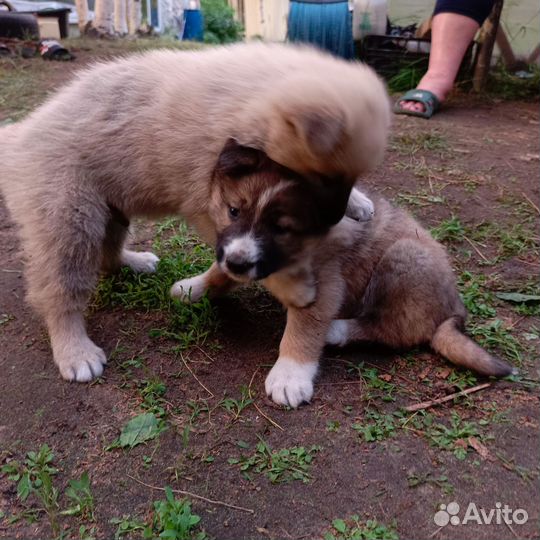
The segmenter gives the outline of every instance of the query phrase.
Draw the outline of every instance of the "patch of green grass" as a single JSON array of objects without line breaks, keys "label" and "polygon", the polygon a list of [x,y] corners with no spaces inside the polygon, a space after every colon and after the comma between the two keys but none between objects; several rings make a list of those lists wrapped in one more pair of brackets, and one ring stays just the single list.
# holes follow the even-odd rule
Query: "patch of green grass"
[{"label": "patch of green grass", "polygon": [[394,75],[387,80],[387,85],[390,92],[393,93],[404,92],[416,87],[426,71],[426,59],[419,59],[417,60],[411,61],[405,65]]},{"label": "patch of green grass", "polygon": [[387,414],[383,414],[371,409],[366,409],[363,421],[353,424],[352,427],[355,430],[361,435],[365,442],[373,442],[385,440],[395,435],[396,427],[395,419],[394,415]]},{"label": "patch of green grass", "polygon": [[420,192],[412,193],[400,192],[395,198],[395,203],[400,206],[407,205],[405,206],[426,207],[435,204],[446,204],[446,198],[443,196],[430,193],[425,190],[418,191]]},{"label": "patch of green grass", "polygon": [[464,236],[465,230],[458,216],[452,215],[452,217],[446,220],[444,220],[437,226],[430,229],[430,233],[436,240],[444,243],[461,242]]},{"label": "patch of green grass", "polygon": [[492,318],[496,315],[496,311],[493,306],[495,299],[492,293],[487,289],[486,285],[487,279],[485,275],[480,275],[474,274],[468,271],[463,271],[458,278],[458,286],[462,300],[469,314],[482,319]]},{"label": "patch of green grass", "polygon": [[345,519],[334,519],[332,522],[331,530],[324,534],[324,540],[399,540],[399,537],[394,527],[391,527],[381,524],[374,520],[361,521],[358,515],[353,515]]},{"label": "patch of green grass", "polygon": [[469,437],[474,437],[481,441],[484,438],[480,432],[478,426],[472,422],[464,421],[457,412],[452,412],[449,426],[441,423],[433,424],[427,434],[428,438],[433,446],[443,450],[452,451],[456,458],[462,460],[466,457],[468,450],[468,442]]},{"label": "patch of green grass", "polygon": [[522,355],[523,347],[519,342],[506,327],[501,319],[495,319],[482,324],[471,324],[468,330],[470,335],[476,338],[477,342],[488,350],[502,351],[504,357],[511,359],[514,363],[520,366],[522,362]]},{"label": "patch of green grass", "polygon": [[309,448],[301,447],[284,448],[277,450],[272,450],[266,442],[259,437],[255,453],[248,457],[244,456],[229,459],[229,463],[235,465],[239,465],[241,471],[247,479],[251,480],[250,473],[263,474],[274,484],[287,482],[298,480],[304,483],[308,483],[311,479],[310,471],[311,465],[316,453],[320,451],[322,447],[314,445]]},{"label": "patch of green grass", "polygon": [[396,385],[386,380],[392,377],[388,375],[381,375],[376,367],[368,367],[362,362],[358,364],[350,363],[348,370],[357,372],[363,384],[362,387],[363,399],[369,401],[379,399],[385,402],[391,402],[395,401]]},{"label": "patch of green grass", "polygon": [[158,418],[164,419],[167,414],[165,401],[163,397],[166,392],[166,387],[162,380],[156,377],[149,380],[138,381],[138,390],[142,401],[140,405],[142,409],[153,414]]},{"label": "patch of green grass", "polygon": [[486,262],[482,260],[479,264],[491,264],[530,252],[535,254],[539,254],[539,240],[538,236],[534,231],[520,223],[512,225],[511,227],[505,227],[495,223],[485,221],[466,228],[466,233],[469,239],[480,244],[487,243],[496,245],[496,255],[493,261]]},{"label": "patch of green grass", "polygon": [[98,285],[92,304],[95,309],[110,306],[120,306],[130,309],[156,310],[168,316],[168,327],[151,329],[150,336],[158,338],[167,338],[177,341],[180,349],[185,349],[195,344],[202,343],[217,324],[215,313],[208,299],[204,297],[200,302],[188,305],[172,299],[169,294],[171,286],[175,281],[201,273],[209,267],[214,258],[212,250],[201,242],[183,223],[177,220],[167,220],[158,225],[154,248],[161,257],[156,274],[138,274],[127,268],[122,268],[119,273],[102,279]]},{"label": "patch of green grass", "polygon": [[447,152],[449,147],[447,138],[442,134],[434,129],[428,132],[418,133],[402,133],[394,136],[390,144],[391,149],[396,151],[402,155],[413,155],[420,151],[428,151],[442,153]]},{"label": "patch of green grass", "polygon": [[507,71],[503,65],[498,65],[496,69],[490,70],[487,86],[487,91],[491,96],[508,100],[526,100],[537,99],[540,94],[540,67],[532,63],[528,68],[531,75],[531,78],[522,79]]},{"label": "patch of green grass", "polygon": [[134,533],[140,533],[140,537],[147,539],[192,540],[205,540],[208,536],[200,527],[201,517],[192,513],[190,501],[183,499],[176,499],[170,487],[166,486],[165,491],[165,499],[153,502],[153,510],[150,517],[144,521],[125,515],[120,518],[114,518],[109,522],[117,526],[114,539],[120,539],[128,535],[131,539]]},{"label": "patch of green grass", "polygon": [[452,370],[446,380],[448,384],[455,386],[459,391],[475,386],[478,382],[477,376],[473,372],[469,370]]}]

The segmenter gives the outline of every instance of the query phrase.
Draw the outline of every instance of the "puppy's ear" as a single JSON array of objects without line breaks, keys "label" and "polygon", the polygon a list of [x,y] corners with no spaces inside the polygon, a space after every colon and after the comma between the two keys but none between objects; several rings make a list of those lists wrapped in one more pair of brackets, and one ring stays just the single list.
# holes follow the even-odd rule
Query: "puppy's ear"
[{"label": "puppy's ear", "polygon": [[250,174],[259,169],[265,156],[260,150],[253,148],[241,145],[234,139],[230,138],[227,141],[220,154],[214,171],[219,175],[237,178]]},{"label": "puppy's ear", "polygon": [[345,131],[345,127],[344,120],[339,115],[330,113],[330,111],[322,111],[317,109],[309,110],[295,112],[289,117],[288,122],[293,126],[294,130],[299,137],[305,141],[306,149],[312,154],[316,156],[327,156],[337,149],[343,138]]}]

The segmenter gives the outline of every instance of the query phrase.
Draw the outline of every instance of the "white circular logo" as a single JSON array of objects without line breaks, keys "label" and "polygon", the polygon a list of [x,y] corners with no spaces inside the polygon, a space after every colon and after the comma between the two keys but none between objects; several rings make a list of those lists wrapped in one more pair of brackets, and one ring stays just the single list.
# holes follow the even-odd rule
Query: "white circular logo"
[{"label": "white circular logo", "polygon": [[454,501],[448,504],[449,505],[442,504],[439,506],[439,510],[435,513],[434,517],[434,521],[437,526],[442,527],[446,526],[449,522],[453,525],[460,525],[460,520],[457,514],[459,513],[460,507],[458,503]]}]

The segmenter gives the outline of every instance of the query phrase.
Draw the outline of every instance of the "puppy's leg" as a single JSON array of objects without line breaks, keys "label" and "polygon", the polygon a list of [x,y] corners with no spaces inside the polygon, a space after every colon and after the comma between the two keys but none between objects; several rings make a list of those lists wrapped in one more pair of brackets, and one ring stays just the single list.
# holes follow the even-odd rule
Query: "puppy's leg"
[{"label": "puppy's leg", "polygon": [[356,188],[353,188],[349,197],[349,198],[345,215],[358,221],[367,221],[371,220],[374,214],[374,205],[370,198],[366,196],[363,192]]},{"label": "puppy's leg", "polygon": [[116,270],[121,266],[128,266],[136,272],[152,273],[156,270],[159,258],[151,252],[137,252],[129,250],[124,247],[129,231],[129,220],[116,208],[109,206],[110,213],[110,217],[108,221],[103,246],[103,258],[102,267],[104,271],[111,272]]},{"label": "puppy's leg", "polygon": [[368,341],[375,337],[367,325],[361,325],[357,319],[336,319],[331,322],[326,338],[326,344],[341,347],[357,341]]},{"label": "puppy's leg", "polygon": [[211,296],[215,297],[224,294],[239,285],[228,277],[220,268],[215,261],[210,268],[205,272],[199,275],[181,280],[175,283],[172,287],[170,292],[171,296],[185,303],[196,303],[203,297],[206,292]]},{"label": "puppy's leg", "polygon": [[[107,210],[91,197],[81,197],[76,200],[66,198],[61,202],[42,200],[42,207],[23,224],[23,245],[29,259],[26,268],[28,300],[44,318],[49,332],[55,362],[63,378],[68,380],[86,382],[102,374],[106,358],[105,353],[89,339],[86,333],[83,316],[84,309],[97,280],[102,252]],[[40,209],[46,210],[42,215]]]},{"label": "puppy's leg", "polygon": [[[336,278],[338,269],[327,276],[320,276],[317,302],[306,308],[289,307],[287,314],[287,322],[285,332],[280,344],[280,353],[277,361],[267,376],[265,383],[266,392],[276,403],[296,408],[303,402],[309,402],[313,394],[313,382],[317,373],[319,360],[331,322],[340,308],[345,283]],[[334,275],[333,280],[329,281],[330,275]]]}]

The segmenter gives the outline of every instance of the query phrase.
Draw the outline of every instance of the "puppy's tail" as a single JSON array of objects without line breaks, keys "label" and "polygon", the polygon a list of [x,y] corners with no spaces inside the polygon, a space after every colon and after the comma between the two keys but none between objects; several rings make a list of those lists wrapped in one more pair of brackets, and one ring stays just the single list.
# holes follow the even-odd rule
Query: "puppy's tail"
[{"label": "puppy's tail", "polygon": [[517,370],[502,360],[491,355],[472,340],[461,332],[458,326],[458,322],[455,317],[451,317],[443,322],[437,329],[431,341],[431,345],[434,350],[455,364],[462,366],[475,371],[483,375],[502,377],[508,375],[517,373]]}]

